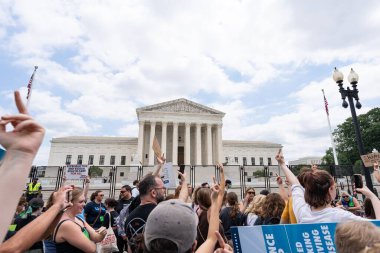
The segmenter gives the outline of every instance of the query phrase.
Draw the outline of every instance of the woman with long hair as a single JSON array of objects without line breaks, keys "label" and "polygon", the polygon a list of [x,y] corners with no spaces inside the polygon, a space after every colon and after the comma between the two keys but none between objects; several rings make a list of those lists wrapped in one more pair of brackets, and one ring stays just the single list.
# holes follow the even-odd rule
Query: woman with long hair
[{"label": "woman with long hair", "polygon": [[83,190],[80,188],[75,188],[73,189],[70,201],[72,204],[72,206],[66,209],[56,227],[53,235],[53,239],[56,245],[56,252],[61,253],[92,252],[96,252],[96,246],[95,242],[99,242],[103,240],[107,232],[105,228],[103,227],[95,231],[87,222],[82,220],[76,216],[81,213],[85,205],[85,198],[83,194]]},{"label": "woman with long hair", "polygon": [[106,212],[106,208],[104,204],[102,202],[104,195],[103,191],[98,190],[94,192],[93,192],[90,198],[91,201],[87,203],[84,209],[84,215],[87,223],[92,227],[95,229],[101,227],[102,223],[104,220],[104,216]]},{"label": "woman with long hair", "polygon": [[285,207],[285,202],[279,193],[269,193],[265,198],[262,205],[260,214],[258,218],[255,222],[254,225],[268,225],[279,224],[281,219],[281,215]]},{"label": "woman with long hair", "polygon": [[253,199],[256,193],[254,188],[252,187],[248,187],[245,192],[245,195],[243,200],[240,204],[240,210],[243,214],[245,211],[245,210],[249,205]]},{"label": "woman with long hair", "polygon": [[[210,211],[211,203],[211,196],[212,190],[209,188],[200,188],[200,189],[196,191],[196,203],[198,203],[198,208],[196,212],[199,218],[199,220],[197,228],[197,248],[203,243],[206,241],[208,235],[209,221],[210,218],[208,214]],[[225,238],[223,228],[220,224],[219,227],[219,231],[222,235]]]},{"label": "woman with long hair", "polygon": [[244,220],[243,225],[248,226],[253,226],[255,222],[261,214],[261,212],[262,206],[266,197],[267,196],[263,195],[260,194],[255,196],[250,204],[247,208],[244,215]]},{"label": "woman with long hair", "polygon": [[220,214],[220,219],[222,222],[223,227],[227,240],[231,240],[231,233],[230,228],[233,226],[241,226],[242,224],[242,218],[243,216],[239,208],[239,203],[237,194],[234,192],[231,192],[227,193],[227,206],[223,209],[222,210]]},{"label": "woman with long hair", "polygon": [[[276,156],[276,159],[285,175],[292,186],[293,210],[298,223],[311,223],[334,222],[338,222],[352,220],[363,220],[364,218],[357,216],[352,213],[340,208],[333,208],[330,203],[336,198],[336,191],[334,179],[327,171],[319,170],[303,172],[303,179],[304,187],[301,186],[299,180],[285,164],[281,149]],[[370,191],[365,185],[363,188],[357,188],[356,190],[371,199],[376,214],[376,218],[380,220],[380,201],[375,194]]]}]

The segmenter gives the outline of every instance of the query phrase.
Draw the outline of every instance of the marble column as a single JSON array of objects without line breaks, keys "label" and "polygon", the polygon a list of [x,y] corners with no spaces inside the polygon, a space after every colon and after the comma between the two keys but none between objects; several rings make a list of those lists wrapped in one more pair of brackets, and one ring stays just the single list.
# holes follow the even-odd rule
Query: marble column
[{"label": "marble column", "polygon": [[151,122],[150,125],[150,134],[149,151],[149,165],[154,165],[154,156],[155,158],[154,152],[152,148],[153,142],[155,136],[155,132],[156,122]]},{"label": "marble column", "polygon": [[198,123],[196,125],[196,165],[202,165],[202,157],[201,146],[201,125],[202,124]]},{"label": "marble column", "polygon": [[161,147],[162,154],[163,152],[166,158],[167,153],[166,150],[167,132],[167,122],[162,122],[162,132]]},{"label": "marble column", "polygon": [[178,124],[177,122],[173,122],[173,144],[172,157],[172,161],[173,165],[177,165],[178,153]]},{"label": "marble column", "polygon": [[212,125],[211,124],[207,124],[207,165],[211,165],[213,164],[212,155],[212,140],[211,129]]},{"label": "marble column", "polygon": [[141,162],[142,164],[144,155],[143,152],[143,148],[144,140],[143,142],[144,136],[144,121],[139,121],[139,129],[138,140],[137,153],[137,157],[138,161],[134,161],[134,162]]},{"label": "marble column", "polygon": [[223,153],[222,136],[222,124],[218,124],[216,130],[216,139],[217,155],[216,162],[222,163],[223,161]]},{"label": "marble column", "polygon": [[191,124],[189,123],[185,123],[185,154],[184,161],[185,165],[190,165],[190,128]]}]

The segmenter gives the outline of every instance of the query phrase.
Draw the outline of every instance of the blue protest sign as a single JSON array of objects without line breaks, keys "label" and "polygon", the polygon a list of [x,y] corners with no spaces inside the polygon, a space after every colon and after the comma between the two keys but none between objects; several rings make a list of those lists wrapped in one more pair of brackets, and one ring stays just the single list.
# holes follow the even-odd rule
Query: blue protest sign
[{"label": "blue protest sign", "polygon": [[5,155],[6,151],[0,148],[0,160],[2,160]]},{"label": "blue protest sign", "polygon": [[[249,252],[262,253],[288,253],[325,252],[332,253],[337,252],[334,241],[335,231],[337,223],[317,223],[313,224],[300,224],[278,225],[264,226],[242,227],[232,227],[231,230],[235,253],[245,253]],[[372,221],[375,225],[380,226],[380,221]]]}]

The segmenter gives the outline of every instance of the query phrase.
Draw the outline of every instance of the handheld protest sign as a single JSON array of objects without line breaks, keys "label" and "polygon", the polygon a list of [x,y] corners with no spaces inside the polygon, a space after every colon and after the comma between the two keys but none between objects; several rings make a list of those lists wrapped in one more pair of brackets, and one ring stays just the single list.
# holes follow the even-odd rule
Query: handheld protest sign
[{"label": "handheld protest sign", "polygon": [[375,162],[379,163],[380,161],[380,153],[376,152],[375,152],[364,155],[361,155],[361,158],[366,168],[367,167],[372,167]]},{"label": "handheld protest sign", "polygon": [[160,145],[156,137],[157,136],[154,136],[152,148],[156,157],[161,157],[161,150]]},{"label": "handheld protest sign", "polygon": [[82,180],[87,178],[88,174],[88,167],[87,165],[83,165],[77,164],[79,165],[67,165],[65,174],[66,180]]},{"label": "handheld protest sign", "polygon": [[[334,240],[337,223],[313,223],[309,224],[300,224],[278,225],[248,226],[231,227],[231,235],[235,253],[248,253],[252,252],[259,253],[273,253],[271,252],[284,253],[311,252],[337,252],[335,242]],[[372,221],[376,226],[380,226],[380,221]]]}]

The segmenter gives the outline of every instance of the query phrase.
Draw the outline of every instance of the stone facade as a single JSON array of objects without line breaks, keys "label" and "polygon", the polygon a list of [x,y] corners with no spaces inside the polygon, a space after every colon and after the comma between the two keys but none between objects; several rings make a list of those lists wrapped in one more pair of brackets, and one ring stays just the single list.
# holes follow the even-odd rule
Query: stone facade
[{"label": "stone facade", "polygon": [[309,157],[305,157],[297,159],[298,160],[289,161],[289,165],[306,165],[321,164],[322,162],[322,157],[318,157],[310,156]]},{"label": "stone facade", "polygon": [[86,164],[98,166],[106,166],[153,165],[155,161],[154,153],[152,147],[153,138],[156,137],[166,158],[174,164],[199,165],[205,166],[215,164],[219,162],[227,162],[231,165],[277,165],[274,156],[282,145],[273,143],[260,141],[238,141],[222,140],[222,130],[224,113],[185,99],[179,99],[140,108],[136,110],[139,126],[138,138],[116,137],[74,137],[52,138],[48,166],[62,166],[67,163],[74,164]]}]

